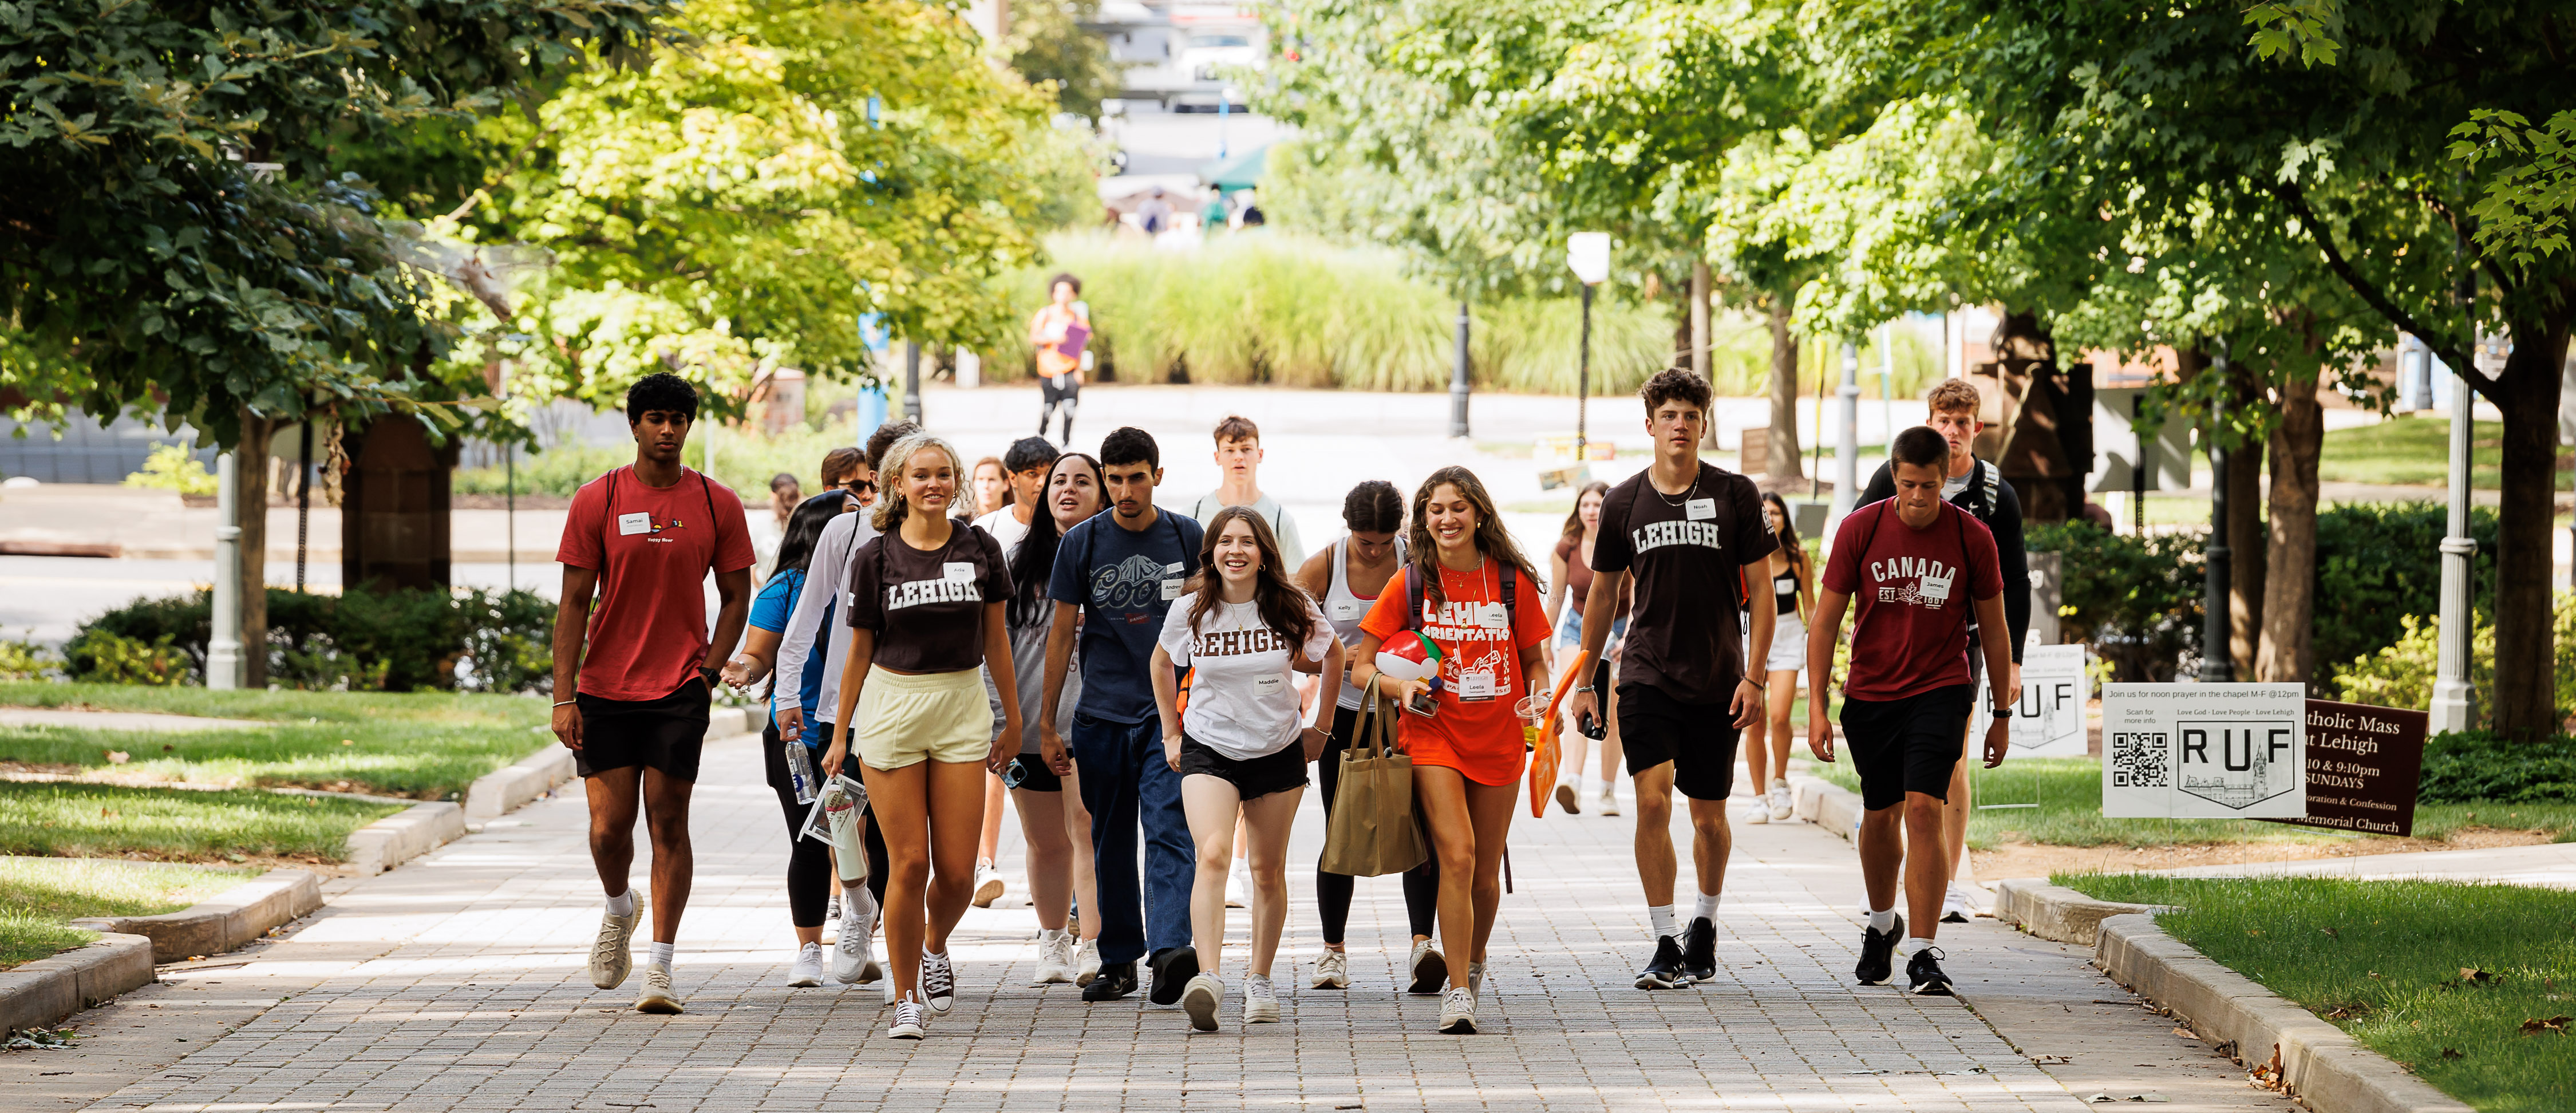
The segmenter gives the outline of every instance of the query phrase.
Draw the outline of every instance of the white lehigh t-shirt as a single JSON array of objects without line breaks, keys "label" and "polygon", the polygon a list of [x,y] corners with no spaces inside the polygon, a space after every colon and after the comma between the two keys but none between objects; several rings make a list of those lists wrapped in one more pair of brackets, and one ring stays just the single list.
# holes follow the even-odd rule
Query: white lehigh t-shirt
[{"label": "white lehigh t-shirt", "polygon": [[1158,642],[1175,664],[1195,669],[1182,722],[1185,735],[1237,761],[1273,755],[1297,740],[1302,717],[1292,666],[1297,656],[1320,661],[1333,641],[1332,626],[1310,600],[1304,601],[1311,618],[1310,635],[1301,647],[1262,621],[1256,602],[1220,603],[1206,617],[1203,629],[1193,630],[1189,622],[1199,594],[1193,591],[1171,602]]}]

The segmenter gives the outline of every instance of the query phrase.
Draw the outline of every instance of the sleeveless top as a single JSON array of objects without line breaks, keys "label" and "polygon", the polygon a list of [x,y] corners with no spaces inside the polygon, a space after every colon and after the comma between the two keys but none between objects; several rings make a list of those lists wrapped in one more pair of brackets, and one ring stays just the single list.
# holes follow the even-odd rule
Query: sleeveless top
[{"label": "sleeveless top", "polygon": [[[1357,646],[1363,635],[1359,626],[1377,597],[1358,597],[1350,588],[1347,578],[1347,536],[1334,542],[1330,556],[1331,578],[1322,609],[1336,636],[1347,650]],[[1337,707],[1356,711],[1363,705],[1364,692],[1345,678],[1336,699]],[[1400,536],[1396,544],[1399,576],[1407,547]],[[1390,587],[1396,582],[1390,577]]]},{"label": "sleeveless top", "polygon": [[[1580,552],[1580,537],[1561,537],[1555,548],[1555,555],[1567,564],[1566,585],[1568,589],[1568,600],[1575,615],[1580,616],[1586,607],[1590,589],[1597,576]],[[1623,582],[1613,621],[1629,616],[1634,586],[1633,578]]]},{"label": "sleeveless top", "polygon": [[1798,617],[1798,584],[1794,571],[1784,571],[1772,577],[1776,601],[1776,613],[1783,616]]}]

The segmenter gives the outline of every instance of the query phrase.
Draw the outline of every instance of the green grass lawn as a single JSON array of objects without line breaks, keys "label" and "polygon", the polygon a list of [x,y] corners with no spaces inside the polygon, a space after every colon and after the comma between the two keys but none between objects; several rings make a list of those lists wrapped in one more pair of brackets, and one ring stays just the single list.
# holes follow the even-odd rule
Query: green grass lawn
[{"label": "green grass lawn", "polygon": [[339,790],[427,799],[454,799],[476,778],[511,763],[550,740],[546,699],[487,694],[236,691],[95,684],[0,682],[0,706],[75,707],[259,720],[272,726],[185,732],[126,732],[64,727],[0,727],[0,759],[40,765],[109,766],[111,752],[129,755],[120,770],[164,779]]},{"label": "green grass lawn", "polygon": [[[1969,847],[1989,851],[2004,843],[2016,841],[2075,847],[2114,845],[2133,847],[2235,843],[2347,841],[2351,836],[2319,829],[2247,820],[2151,819],[2114,819],[2101,816],[2100,762],[2090,758],[2034,758],[2009,760],[1997,770],[1974,769],[1974,791],[1977,804],[2038,803],[2039,808],[1978,810],[1971,816],[1967,840]],[[2416,838],[2439,840],[2468,827],[2538,831],[2565,842],[2576,838],[2576,801],[2538,804],[2418,804],[2414,829]],[[1829,765],[1811,763],[1813,775],[1858,792],[1858,781],[1847,761]]]},{"label": "green grass lawn", "polygon": [[246,856],[281,857],[330,862],[342,861],[349,832],[403,809],[403,805],[272,793],[255,789],[205,791],[62,782],[0,782],[0,854],[58,857],[130,857],[203,863],[240,862]]},{"label": "green grass lawn", "polygon": [[69,919],[98,916],[148,916],[177,911],[251,879],[261,872],[255,868],[217,867],[93,859],[0,857],[0,970],[39,959],[95,940],[95,933],[67,926]]},{"label": "green grass lawn", "polygon": [[[2447,484],[2449,421],[2441,418],[2410,417],[2326,432],[2320,460],[2320,479],[2329,482],[2437,485]],[[2472,431],[2472,485],[2482,490],[2500,487],[2501,422],[2478,421]],[[2562,468],[2555,475],[2556,488],[2567,491],[2576,477]]]},{"label": "green grass lawn", "polygon": [[2489,1113],[2538,1113],[2576,1109],[2576,1034],[2542,1031],[2525,1035],[2523,1023],[2576,1014],[2576,892],[2515,886],[2316,878],[2186,879],[2131,875],[2061,875],[2053,880],[2101,899],[2178,904],[2185,910],[2158,916],[2159,926],[2218,961],[2320,1015],[2454,1097]]}]

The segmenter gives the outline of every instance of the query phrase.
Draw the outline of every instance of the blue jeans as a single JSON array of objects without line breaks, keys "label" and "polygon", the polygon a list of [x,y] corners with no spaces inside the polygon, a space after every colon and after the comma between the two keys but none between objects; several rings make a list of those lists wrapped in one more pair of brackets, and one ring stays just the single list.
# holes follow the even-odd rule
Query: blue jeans
[{"label": "blue jeans", "polygon": [[[1182,806],[1181,777],[1165,760],[1157,718],[1130,725],[1076,713],[1066,743],[1077,766],[1083,804],[1090,813],[1100,918],[1099,955],[1104,964],[1135,962],[1152,952],[1191,944],[1190,903],[1195,873],[1195,849]],[[1146,845],[1141,918],[1136,836],[1141,825]]]}]

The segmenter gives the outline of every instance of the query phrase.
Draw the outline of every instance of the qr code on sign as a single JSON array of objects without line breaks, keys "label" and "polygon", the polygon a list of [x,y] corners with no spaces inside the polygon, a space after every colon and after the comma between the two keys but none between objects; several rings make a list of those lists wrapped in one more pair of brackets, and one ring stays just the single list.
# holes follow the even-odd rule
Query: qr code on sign
[{"label": "qr code on sign", "polygon": [[2160,733],[2114,733],[2111,737],[2110,761],[2113,787],[2169,787],[2167,735]]}]

